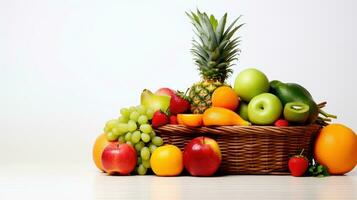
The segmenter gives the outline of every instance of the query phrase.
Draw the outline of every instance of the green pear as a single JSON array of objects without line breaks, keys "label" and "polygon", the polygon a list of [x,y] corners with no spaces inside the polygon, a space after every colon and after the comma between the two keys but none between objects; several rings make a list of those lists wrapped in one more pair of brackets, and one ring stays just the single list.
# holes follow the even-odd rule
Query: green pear
[{"label": "green pear", "polygon": [[158,95],[153,93],[149,90],[148,89],[144,89],[141,95],[141,105],[145,106],[147,109],[151,109],[155,111],[160,110],[165,111],[169,108],[170,104],[170,100],[171,98],[170,96],[162,95]]}]

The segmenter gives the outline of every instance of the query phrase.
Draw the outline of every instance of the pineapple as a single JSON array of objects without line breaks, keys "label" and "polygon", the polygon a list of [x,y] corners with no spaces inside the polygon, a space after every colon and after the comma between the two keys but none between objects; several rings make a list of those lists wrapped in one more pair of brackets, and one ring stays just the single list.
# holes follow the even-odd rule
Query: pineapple
[{"label": "pineapple", "polygon": [[189,95],[191,102],[191,109],[192,113],[198,114],[202,113],[211,106],[211,96],[214,90],[220,86],[225,85],[225,81],[232,72],[232,61],[236,60],[241,50],[237,48],[240,42],[239,37],[232,38],[234,34],[243,24],[235,26],[240,17],[239,17],[227,28],[224,26],[226,25],[227,13],[221,18],[219,22],[216,19],[212,14],[209,18],[206,13],[201,13],[198,9],[196,13],[186,13],[190,19],[195,28],[195,33],[199,39],[193,40],[191,52],[193,55],[195,63],[198,67],[199,72],[202,78],[200,82],[196,83],[190,88]]}]

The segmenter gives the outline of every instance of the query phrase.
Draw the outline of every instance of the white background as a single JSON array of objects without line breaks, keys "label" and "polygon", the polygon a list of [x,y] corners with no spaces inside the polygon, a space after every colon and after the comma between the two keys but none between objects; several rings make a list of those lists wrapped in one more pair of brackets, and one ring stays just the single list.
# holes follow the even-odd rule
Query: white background
[{"label": "white background", "polygon": [[231,0],[141,1],[137,0],[125,1],[87,1],[83,0],[63,1],[49,1],[39,0],[27,1],[13,0],[9,1],[1,0],[0,8],[0,163],[82,163],[91,162],[91,150],[93,142],[107,120],[117,117],[121,107],[139,104],[140,91],[145,88],[153,90],[163,86],[183,90],[200,79],[193,63],[189,51],[193,34],[191,25],[184,12],[197,7],[219,17],[227,10],[230,20],[243,14],[242,22],[247,23],[239,33],[242,37],[241,53],[240,60],[234,68],[234,75],[227,80],[231,84],[239,70],[250,67],[260,68],[271,79],[300,83],[310,90],[317,102],[328,100],[328,106],[326,110],[339,116],[338,120],[357,131],[356,75],[357,29],[357,2],[352,0],[304,0],[296,1],[274,0],[267,1],[249,0]]}]

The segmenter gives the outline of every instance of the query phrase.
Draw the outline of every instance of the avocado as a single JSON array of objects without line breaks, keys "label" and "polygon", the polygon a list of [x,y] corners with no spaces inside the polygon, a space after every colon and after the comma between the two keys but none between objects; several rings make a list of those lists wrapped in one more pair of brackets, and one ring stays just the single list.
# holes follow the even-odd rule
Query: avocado
[{"label": "avocado", "polygon": [[275,94],[281,101],[284,107],[287,103],[292,102],[300,102],[305,104],[309,106],[309,116],[307,120],[308,123],[314,123],[318,117],[319,111],[319,109],[312,96],[304,87],[298,84],[294,83],[284,83],[277,80],[274,80],[270,82],[270,93]]}]

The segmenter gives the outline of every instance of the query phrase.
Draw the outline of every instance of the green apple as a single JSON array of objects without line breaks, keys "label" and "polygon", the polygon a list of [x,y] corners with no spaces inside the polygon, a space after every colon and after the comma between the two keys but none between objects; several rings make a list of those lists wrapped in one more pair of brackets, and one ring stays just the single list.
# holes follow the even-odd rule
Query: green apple
[{"label": "green apple", "polygon": [[158,95],[151,92],[150,90],[144,89],[141,95],[141,105],[145,106],[147,109],[151,109],[155,111],[160,110],[165,111],[169,108],[170,104],[170,101],[171,97],[166,95]]},{"label": "green apple", "polygon": [[248,102],[254,97],[260,94],[265,93],[269,91],[269,83],[268,79],[265,74],[258,70],[253,68],[249,68],[239,73],[235,80],[234,89],[235,91],[241,99],[247,102]]},{"label": "green apple", "polygon": [[278,97],[272,94],[268,93],[264,93],[257,96],[256,96],[249,102],[248,107],[248,117],[251,122],[255,124],[262,125],[267,125],[272,124],[281,116],[283,108],[282,104]]},{"label": "green apple", "polygon": [[245,102],[242,101],[238,104],[240,104],[239,106],[238,113],[240,116],[241,117],[245,120],[249,121],[248,114],[248,104]]}]

